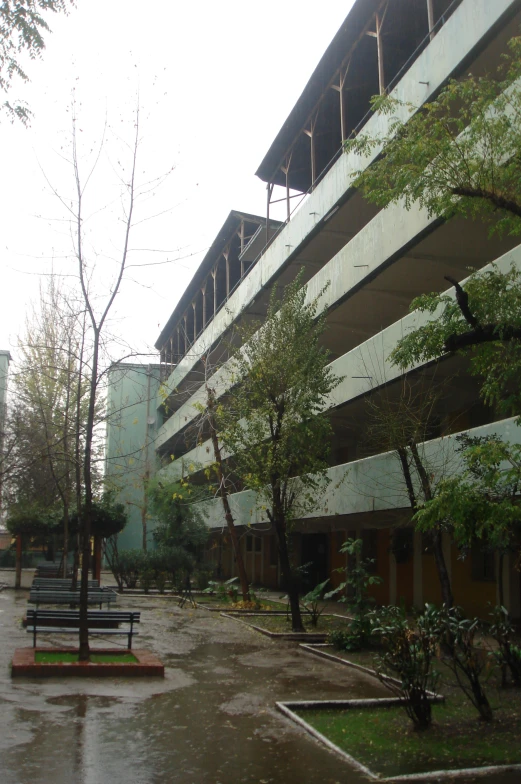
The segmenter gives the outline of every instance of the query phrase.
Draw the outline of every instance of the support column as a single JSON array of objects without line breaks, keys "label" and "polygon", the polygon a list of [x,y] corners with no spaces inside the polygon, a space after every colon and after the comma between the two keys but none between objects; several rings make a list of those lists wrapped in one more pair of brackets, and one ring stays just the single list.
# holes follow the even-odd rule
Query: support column
[{"label": "support column", "polygon": [[341,136],[342,143],[346,141],[347,137],[346,99],[344,88],[350,65],[350,60],[347,65],[342,69],[340,69],[339,76],[339,85],[332,85],[332,88],[339,93],[340,126]]},{"label": "support column", "polygon": [[270,205],[271,197],[273,190],[274,184],[268,181],[267,186],[267,202],[266,225],[266,245],[268,245],[270,238]]},{"label": "support column", "polygon": [[230,293],[230,266],[229,259],[230,249],[228,245],[223,252],[223,256],[225,260],[226,284],[226,298],[228,298]]},{"label": "support column", "polygon": [[196,303],[194,300],[191,304],[193,311],[193,342],[195,343],[197,337],[196,308]]},{"label": "support column", "polygon": [[211,273],[213,280],[213,291],[214,305],[213,309],[214,317],[215,319],[215,315],[217,312],[217,287],[216,283],[217,267],[217,263],[216,265],[211,272]]},{"label": "support column", "polygon": [[310,138],[310,145],[311,167],[311,187],[313,188],[316,178],[316,162],[315,139],[314,134],[317,120],[318,116],[318,109],[317,111],[311,120],[309,129],[304,129],[304,133]]},{"label": "support column", "polygon": [[433,4],[433,0],[427,0],[428,25],[429,29],[430,39],[431,41],[435,36],[434,28],[435,26],[434,13]]},{"label": "support column", "polygon": [[384,64],[383,53],[383,45],[381,31],[383,22],[385,15],[385,11],[382,18],[378,12],[375,14],[376,24],[376,33],[377,47],[378,65],[379,87],[380,96],[385,92]]},{"label": "support column", "polygon": [[206,292],[207,280],[205,280],[201,288],[202,298],[202,321],[203,321],[202,325],[203,329],[205,328],[207,323],[206,312]]},{"label": "support column", "polygon": [[287,155],[285,162],[285,165],[280,168],[285,175],[286,181],[286,194],[287,216],[287,220],[289,221],[291,212],[290,207],[289,184],[289,171],[293,152],[292,150],[288,157]]}]

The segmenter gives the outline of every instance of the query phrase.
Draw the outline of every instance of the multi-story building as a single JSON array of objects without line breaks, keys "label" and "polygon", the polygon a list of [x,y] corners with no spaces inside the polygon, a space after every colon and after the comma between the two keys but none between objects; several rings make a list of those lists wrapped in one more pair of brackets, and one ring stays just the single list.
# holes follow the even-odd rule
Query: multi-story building
[{"label": "multi-story building", "polygon": [[[334,426],[333,460],[329,471],[331,483],[312,514],[294,523],[293,556],[302,563],[312,562],[310,576],[316,582],[346,563],[338,548],[348,536],[361,536],[384,581],[374,592],[378,601],[420,606],[441,599],[432,553],[410,523],[411,509],[394,453],[381,453],[368,436],[368,400],[399,396],[402,377],[387,358],[400,336],[421,322],[422,315],[408,312],[411,299],[422,292],[446,290],[446,275],[461,281],[470,273],[495,261],[502,269],[521,262],[521,248],[514,237],[488,239],[486,226],[457,219],[446,222],[415,206],[408,210],[394,204],[382,210],[369,203],[352,186],[357,171],[372,162],[380,151],[376,147],[364,160],[343,152],[343,141],[361,130],[380,136],[387,120],[371,111],[370,98],[384,91],[418,107],[434,97],[449,79],[494,71],[521,23],[520,0],[357,0],[311,77],[256,172],[267,185],[267,216],[263,218],[232,211],[158,339],[162,395],[150,420],[158,467],[165,479],[179,478],[190,464],[202,471],[213,459],[208,442],[200,443],[190,428],[198,414],[194,405],[202,401],[203,356],[218,368],[211,384],[223,395],[228,384],[223,344],[238,319],[263,318],[272,287],[289,282],[302,268],[308,300],[319,295],[319,309],[326,313],[328,328],[323,337],[336,373],[344,378],[326,403]],[[425,459],[437,474],[457,469],[454,434],[466,430],[474,434],[498,433],[508,439],[519,439],[513,420],[500,420],[479,401],[478,389],[461,358],[449,357],[436,364],[436,382],[444,381],[449,392],[438,400],[423,449]],[[243,535],[241,540],[251,581],[278,586],[279,574],[274,535],[252,492],[242,490],[230,498]],[[448,536],[444,536],[444,550],[456,600],[472,613],[496,600],[495,556],[476,550],[463,559]],[[213,542],[209,557],[223,575],[233,574],[234,565],[218,499],[205,505]],[[515,616],[520,614],[520,579],[507,554],[503,576],[504,599]],[[433,367],[419,365],[408,377],[432,384]],[[283,204],[284,217],[274,211]]]}]

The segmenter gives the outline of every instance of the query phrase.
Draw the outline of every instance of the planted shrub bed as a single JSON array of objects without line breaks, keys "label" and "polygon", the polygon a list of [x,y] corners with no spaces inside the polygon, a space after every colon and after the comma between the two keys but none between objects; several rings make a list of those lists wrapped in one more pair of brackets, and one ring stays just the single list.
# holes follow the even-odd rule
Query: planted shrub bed
[{"label": "planted shrub bed", "polygon": [[296,710],[296,714],[341,749],[380,776],[393,776],[441,770],[451,770],[496,765],[521,764],[521,748],[519,742],[521,730],[520,695],[512,690],[501,694],[501,701],[494,699],[494,721],[487,724],[479,720],[471,706],[446,684],[443,692],[448,691],[446,702],[432,705],[433,723],[428,731],[416,732],[402,708],[337,708]]},{"label": "planted shrub bed", "polygon": [[[284,615],[262,614],[252,613],[243,617],[243,621],[273,633],[292,633],[291,617],[284,613]],[[330,615],[322,615],[319,620],[317,625],[313,626],[306,616],[303,614],[303,622],[306,633],[321,633],[325,635],[335,629],[345,628],[346,624],[346,620],[344,616]]]}]

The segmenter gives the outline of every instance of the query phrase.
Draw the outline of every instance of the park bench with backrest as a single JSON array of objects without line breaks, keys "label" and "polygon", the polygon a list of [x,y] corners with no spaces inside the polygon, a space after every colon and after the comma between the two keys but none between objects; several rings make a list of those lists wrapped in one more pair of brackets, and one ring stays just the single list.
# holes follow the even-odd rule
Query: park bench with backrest
[{"label": "park bench with backrest", "polygon": [[[39,587],[31,587],[30,592],[29,603],[36,604],[37,608],[41,604],[50,604],[55,605],[59,604],[78,605],[80,601],[80,590],[47,589]],[[104,603],[110,608],[110,604],[117,601],[117,595],[115,591],[105,588],[94,587],[88,589],[87,602],[90,605],[99,605],[101,609]]]},{"label": "park bench with backrest", "polygon": [[[126,635],[128,639],[128,649],[132,649],[132,637],[140,633],[134,629],[134,625],[140,622],[140,612],[115,610],[88,610],[87,617],[89,636],[94,635],[103,636]],[[52,610],[37,608],[39,609],[27,609],[26,631],[33,634],[33,647],[36,647],[37,633],[72,634],[78,634],[80,618],[79,610]],[[125,624],[125,628],[121,628],[119,624]]]},{"label": "park bench with backrest", "polygon": [[[45,590],[74,590],[72,584],[72,578],[41,578],[35,577],[30,588],[39,588]],[[93,579],[88,581],[89,590],[92,588],[99,588],[99,581]],[[76,587],[79,589],[79,582]]]},{"label": "park bench with backrest", "polygon": [[[36,576],[40,578],[58,578],[63,577],[63,566],[58,563],[51,562],[49,563],[38,564],[36,567]],[[71,578],[73,575],[73,570],[70,566],[67,570],[67,577]]]}]

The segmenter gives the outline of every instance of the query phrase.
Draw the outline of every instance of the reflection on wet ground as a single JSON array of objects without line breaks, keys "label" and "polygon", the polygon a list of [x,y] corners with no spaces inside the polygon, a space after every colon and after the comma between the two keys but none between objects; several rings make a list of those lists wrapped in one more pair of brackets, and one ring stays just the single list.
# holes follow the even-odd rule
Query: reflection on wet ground
[{"label": "reflection on wet ground", "polygon": [[[0,784],[238,784],[244,782],[259,784],[359,784],[367,780],[284,719],[274,709],[275,700],[364,697],[382,695],[382,686],[363,674],[309,656],[290,644],[274,643],[236,622],[202,610],[179,610],[173,598],[120,598],[120,605],[141,608],[142,618],[138,647],[153,649],[166,663],[166,679],[70,679],[10,680],[8,665],[14,648],[28,646],[27,636],[19,623],[26,607],[27,593],[0,592]],[[492,784],[514,784],[514,777],[503,776],[487,779]]]}]

